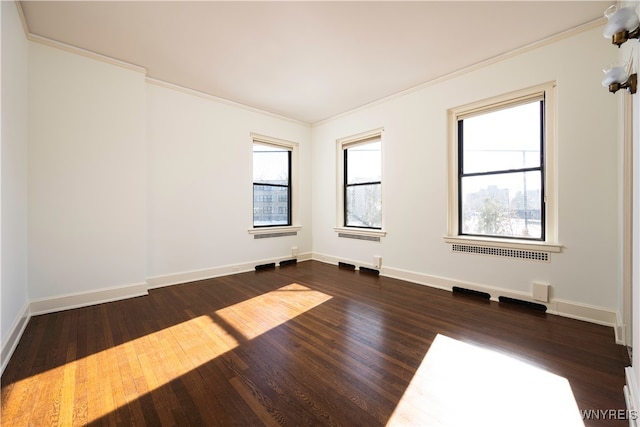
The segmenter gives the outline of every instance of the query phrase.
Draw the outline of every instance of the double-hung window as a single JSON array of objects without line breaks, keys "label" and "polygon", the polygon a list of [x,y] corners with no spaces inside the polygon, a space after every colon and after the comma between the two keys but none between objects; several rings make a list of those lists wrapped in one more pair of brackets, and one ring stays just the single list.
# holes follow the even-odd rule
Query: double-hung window
[{"label": "double-hung window", "polygon": [[357,229],[379,230],[383,229],[382,214],[382,129],[377,129],[372,131],[338,140],[338,159],[340,193],[338,219],[338,227]]},{"label": "double-hung window", "polygon": [[554,246],[556,229],[554,211],[549,205],[554,199],[548,195],[554,194],[553,165],[553,113],[553,83],[449,111],[452,136],[450,144],[449,215],[449,238],[493,239]]},{"label": "double-hung window", "polygon": [[459,190],[458,220],[460,225],[460,234],[543,240],[545,223],[544,206],[544,131],[544,98],[536,98],[519,103],[458,120]]},{"label": "double-hung window", "polygon": [[287,226],[292,225],[292,148],[285,145],[270,143],[266,141],[254,139],[253,146],[253,227],[262,227]]}]

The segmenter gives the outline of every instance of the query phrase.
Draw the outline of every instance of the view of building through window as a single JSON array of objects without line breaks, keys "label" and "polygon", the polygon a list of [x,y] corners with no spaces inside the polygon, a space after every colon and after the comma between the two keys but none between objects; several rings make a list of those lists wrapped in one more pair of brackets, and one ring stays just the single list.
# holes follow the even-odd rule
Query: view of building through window
[{"label": "view of building through window", "polygon": [[382,225],[381,180],[381,167],[382,163],[381,152],[381,142],[378,138],[376,141],[348,146],[344,151],[345,178],[344,187],[345,226],[381,229]]},{"label": "view of building through window", "polygon": [[541,98],[534,101],[458,120],[459,156],[459,214],[460,234],[523,238],[544,240],[544,182],[543,130],[544,102]]},{"label": "view of building through window", "polygon": [[291,151],[285,148],[262,144],[254,143],[253,148],[253,221],[254,227],[276,226],[291,225]]}]

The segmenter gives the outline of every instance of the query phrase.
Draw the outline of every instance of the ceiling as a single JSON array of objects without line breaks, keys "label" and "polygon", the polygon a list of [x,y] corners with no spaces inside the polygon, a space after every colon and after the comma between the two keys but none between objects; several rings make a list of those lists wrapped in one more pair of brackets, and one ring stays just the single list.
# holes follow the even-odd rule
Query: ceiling
[{"label": "ceiling", "polygon": [[612,1],[411,1],[301,2],[187,1],[69,1],[21,1],[21,5],[29,33],[47,38],[143,67],[149,77],[311,124],[416,86],[600,18]]}]

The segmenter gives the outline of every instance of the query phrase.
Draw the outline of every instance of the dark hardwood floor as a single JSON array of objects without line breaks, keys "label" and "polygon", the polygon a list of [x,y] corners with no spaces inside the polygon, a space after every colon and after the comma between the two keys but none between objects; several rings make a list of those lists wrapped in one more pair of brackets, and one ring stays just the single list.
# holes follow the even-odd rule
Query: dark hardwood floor
[{"label": "dark hardwood floor", "polygon": [[[616,345],[611,328],[454,294],[396,280],[343,270],[331,265],[310,261],[271,270],[247,273],[151,290],[149,296],[33,317],[2,377],[2,426],[85,425],[246,425],[344,425],[381,426],[388,423],[437,334],[509,355],[567,379],[580,410],[624,409],[624,368],[629,362],[625,347]],[[589,426],[629,425],[625,420],[585,420]],[[476,425],[468,418],[461,426]]]}]

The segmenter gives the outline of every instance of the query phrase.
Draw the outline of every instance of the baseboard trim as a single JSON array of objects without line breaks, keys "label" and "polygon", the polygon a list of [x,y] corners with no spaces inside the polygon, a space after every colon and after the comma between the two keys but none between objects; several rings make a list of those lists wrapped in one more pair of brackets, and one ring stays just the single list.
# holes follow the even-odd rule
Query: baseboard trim
[{"label": "baseboard trim", "polygon": [[617,335],[619,331],[617,320],[618,316],[617,312],[603,307],[596,306],[568,301],[557,299],[548,303],[550,309],[547,312],[578,320],[581,320],[613,328],[616,335],[616,343],[622,344]]},{"label": "baseboard trim", "polygon": [[7,337],[2,344],[0,355],[1,359],[0,371],[0,375],[2,375],[22,336],[31,316],[29,309],[30,307],[28,301],[21,310],[10,329]]},{"label": "baseboard trim", "polygon": [[[235,274],[254,271],[256,265],[275,263],[286,260],[290,260],[292,256],[279,257],[234,264],[211,268],[150,277],[146,279],[148,285],[148,289],[152,289],[203,280]],[[311,253],[303,253],[295,257],[298,262],[309,260],[311,259]]]},{"label": "baseboard trim", "polygon": [[[25,306],[12,328],[7,340],[2,346],[2,370],[15,349],[30,317],[36,315],[93,305],[147,295],[150,289],[224,276],[245,272],[254,271],[255,265],[283,261],[291,258],[287,256],[260,260],[230,265],[147,278],[146,282],[119,287],[33,300]],[[451,292],[454,286],[488,293],[493,301],[497,301],[500,296],[535,302],[528,293],[436,276],[390,267],[381,267],[380,275]],[[623,336],[624,326],[619,324],[617,312],[605,308],[557,299],[546,303],[548,313],[612,327],[616,334],[616,343],[624,344]],[[346,262],[359,266],[374,267],[368,263],[317,253],[304,253],[296,257],[298,262],[312,260],[336,265],[340,262]]]},{"label": "baseboard trim", "polygon": [[360,261],[347,258],[337,257],[329,255],[317,253],[313,253],[309,259],[321,262],[338,266],[340,263],[344,263],[349,264],[355,266],[355,270],[359,270],[361,266],[362,267],[374,269],[379,270],[382,276],[382,269],[375,266],[371,263],[362,262]]},{"label": "baseboard trim", "polygon": [[622,315],[619,311],[616,317],[616,326],[614,327],[616,343],[620,345],[627,345],[627,325],[623,322]]},{"label": "baseboard trim", "polygon": [[[234,265],[148,278],[146,282],[117,287],[99,289],[90,291],[32,300],[26,303],[12,326],[6,339],[2,344],[0,351],[0,375],[2,374],[21,338],[31,316],[56,312],[111,302],[148,295],[148,289],[150,289],[239,273],[245,271],[254,271],[255,265],[263,263],[291,260],[291,255],[267,260],[253,261]],[[296,256],[298,262],[312,259],[310,252]]]},{"label": "baseboard trim", "polygon": [[[536,303],[541,303],[533,298],[530,293],[517,291],[470,282],[462,281],[391,268],[385,268],[383,275],[446,290],[452,290],[453,286],[457,286],[477,291],[488,293],[492,301],[497,301],[500,296]],[[618,331],[617,312],[601,307],[558,299],[552,299],[548,302],[543,302],[547,307],[547,313],[612,327],[616,335],[616,343],[621,344],[617,335]]]},{"label": "baseboard trim", "polygon": [[626,385],[624,387],[624,393],[628,414],[633,415],[629,417],[630,427],[636,427],[640,426],[638,419],[640,408],[640,392],[633,368],[630,366],[625,368]]},{"label": "baseboard trim", "polygon": [[30,304],[30,310],[32,315],[37,315],[77,308],[121,300],[136,297],[148,295],[146,282],[111,288],[106,288],[85,292],[32,300]]},{"label": "baseboard trim", "polygon": [[[388,267],[383,267],[379,270],[381,276],[402,280],[435,288],[450,291],[456,286],[476,291],[488,293],[492,301],[497,301],[500,296],[512,298],[537,303],[541,303],[533,299],[529,293],[458,280],[449,278],[434,276],[412,271]],[[621,329],[618,323],[618,313],[606,308],[558,299],[554,299],[544,303],[547,307],[547,313],[612,327],[616,335],[616,343],[624,344],[619,335]],[[355,260],[344,259],[324,254],[314,253],[312,258],[318,261],[337,265],[340,261],[358,265],[370,266],[368,264]]]}]

